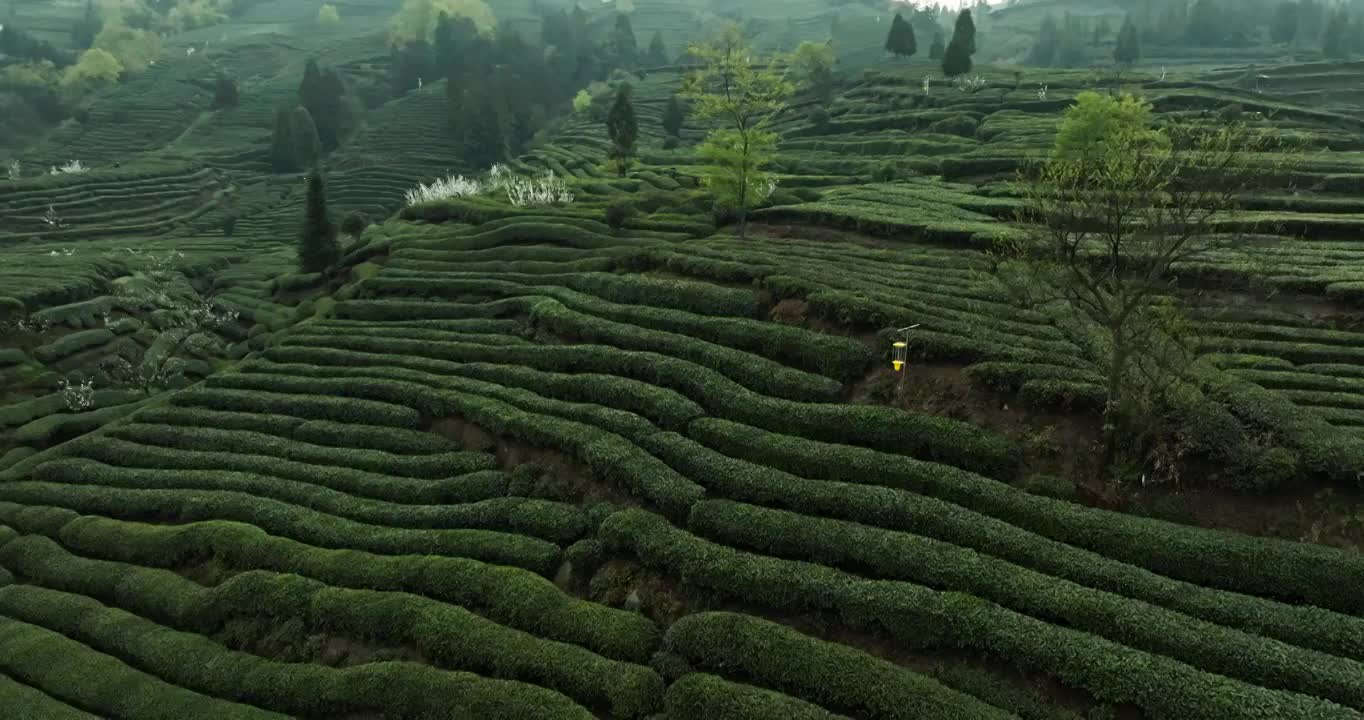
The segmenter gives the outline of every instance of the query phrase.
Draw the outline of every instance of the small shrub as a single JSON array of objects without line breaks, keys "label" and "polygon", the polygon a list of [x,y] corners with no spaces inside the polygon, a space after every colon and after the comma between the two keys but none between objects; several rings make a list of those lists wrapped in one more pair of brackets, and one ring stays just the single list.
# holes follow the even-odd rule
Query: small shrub
[{"label": "small shrub", "polygon": [[605,209],[605,222],[613,229],[618,230],[622,228],[627,221],[634,217],[637,211],[633,205],[629,201],[622,199],[613,200]]},{"label": "small shrub", "polygon": [[958,114],[932,123],[927,128],[929,132],[957,135],[964,137],[974,137],[977,131],[979,123],[975,118],[964,114]]},{"label": "small shrub", "polygon": [[342,232],[351,237],[359,237],[367,226],[371,224],[369,218],[363,213],[359,211],[351,211],[344,219],[341,226]]},{"label": "small shrub", "polygon": [[677,149],[681,143],[681,139],[675,135],[668,135],[663,142],[663,148],[667,150]]},{"label": "small shrub", "polygon": [[822,107],[816,107],[807,117],[808,121],[818,132],[823,133],[828,130],[830,122],[830,116],[826,109]]},{"label": "small shrub", "polygon": [[1226,124],[1231,124],[1240,122],[1243,118],[1244,112],[1243,106],[1238,103],[1231,103],[1221,107],[1218,111],[1217,116],[1219,121]]},{"label": "small shrub", "polygon": [[222,232],[225,237],[232,237],[238,218],[234,215],[228,215],[223,218],[222,223]]},{"label": "small shrub", "polygon": [[873,173],[873,179],[878,182],[891,182],[897,180],[899,173],[894,162],[889,160],[885,160],[877,167]]}]

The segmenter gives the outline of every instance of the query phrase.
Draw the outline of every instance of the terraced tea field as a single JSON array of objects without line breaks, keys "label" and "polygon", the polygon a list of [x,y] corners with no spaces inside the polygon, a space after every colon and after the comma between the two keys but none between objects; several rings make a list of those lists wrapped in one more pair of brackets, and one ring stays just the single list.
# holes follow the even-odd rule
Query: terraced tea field
[{"label": "terraced tea field", "polygon": [[[754,6],[750,18],[764,48],[825,37],[837,11],[847,71],[825,120],[802,95],[779,118],[778,188],[742,240],[713,216],[696,147],[707,129],[688,119],[674,148],[660,124],[681,69],[651,68],[633,82],[642,157],[626,178],[607,165],[610,142],[594,110],[567,115],[507,166],[514,174],[564,177],[575,199],[561,206],[512,207],[499,192],[405,206],[409,188],[449,174],[477,175],[448,129],[444,80],[364,110],[357,131],[324,162],[332,217],[358,210],[374,220],[326,273],[299,274],[294,244],[304,211],[303,176],[269,172],[273,112],[295,101],[303,64],[313,55],[359,85],[387,72],[386,0],[335,2],[343,22],[321,30],[314,6],[256,2],[229,23],[170,37],[163,63],[99,97],[85,123],[69,122],[20,154],[24,177],[0,184],[0,714],[0,718],[253,718],[912,719],[931,718],[1305,720],[1364,718],[1364,569],[1355,495],[1364,465],[1364,341],[1358,104],[1349,93],[1315,96],[1358,75],[1356,63],[1303,63],[1257,69],[1274,80],[1263,93],[1244,86],[1244,66],[1130,73],[1122,83],[1152,99],[1160,121],[1244,119],[1259,130],[1294,136],[1302,149],[1282,187],[1256,196],[1218,232],[1253,231],[1180,266],[1170,295],[1186,302],[1200,357],[1188,383],[1211,427],[1290,457],[1289,480],[1249,501],[1286,515],[1332,487],[1336,526],[1259,526],[1255,535],[1119,512],[1089,489],[1042,484],[1040,454],[1086,454],[1106,401],[1101,347],[1051,312],[1023,307],[995,280],[996,244],[1032,231],[1015,172],[1053,145],[1060,111],[1109,80],[1091,71],[981,67],[984,89],[961,91],[922,61],[884,61],[880,10],[806,2]],[[719,20],[718,5],[639,1],[633,26],[642,46],[657,29],[673,49]],[[184,372],[166,387],[115,381],[119,361],[144,369],[170,359]],[[1201,481],[1227,496],[1267,484],[1212,463]],[[902,393],[945,382],[955,409],[934,415]],[[213,71],[240,79],[241,104],[210,110]],[[533,4],[498,5],[499,19],[528,36],[539,31]],[[891,344],[910,325],[906,374],[890,370]],[[624,201],[635,211],[613,229],[604,211]],[[47,174],[72,159],[89,172]],[[18,3],[20,21],[41,14],[32,2]]]}]

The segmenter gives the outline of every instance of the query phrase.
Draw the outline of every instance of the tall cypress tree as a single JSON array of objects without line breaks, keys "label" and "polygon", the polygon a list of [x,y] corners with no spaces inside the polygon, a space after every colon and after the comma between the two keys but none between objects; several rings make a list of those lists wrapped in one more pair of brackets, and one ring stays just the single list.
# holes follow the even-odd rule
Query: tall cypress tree
[{"label": "tall cypress tree", "polygon": [[636,156],[636,146],[638,135],[638,127],[631,99],[631,87],[629,83],[622,83],[618,89],[613,103],[607,115],[606,126],[612,145],[607,155],[616,163],[619,177],[625,177]]},{"label": "tall cypress tree", "polygon": [[970,9],[962,11],[957,18],[953,34],[943,55],[942,66],[945,75],[949,77],[956,77],[970,72],[973,66],[972,55],[976,51],[975,28]]},{"label": "tall cypress tree", "polygon": [[1029,57],[1030,64],[1046,67],[1052,65],[1055,61],[1060,41],[1060,32],[1055,16],[1049,13],[1045,16],[1039,29],[1038,35]]},{"label": "tall cypress tree", "polygon": [[669,64],[669,59],[665,45],[660,31],[656,31],[651,41],[648,52],[647,59],[649,65],[653,67],[659,67]]},{"label": "tall cypress tree", "polygon": [[1140,60],[1141,56],[1140,37],[1135,24],[1130,15],[1125,18],[1118,36],[1114,54],[1115,61],[1121,66],[1130,67]]},{"label": "tall cypress tree", "polygon": [[323,177],[320,170],[315,165],[308,175],[304,222],[299,236],[298,253],[300,268],[303,273],[321,272],[336,262],[340,254],[340,249],[337,240],[337,228],[332,222],[328,214]]},{"label": "tall cypress tree", "polygon": [[624,13],[617,13],[614,30],[612,34],[612,47],[618,67],[629,68],[637,67],[638,62],[638,50],[636,41],[628,15]]},{"label": "tall cypress tree", "polygon": [[686,115],[686,111],[681,100],[674,94],[669,100],[662,114],[662,126],[667,136],[679,136]]},{"label": "tall cypress tree", "polygon": [[909,57],[917,53],[917,42],[912,25],[904,19],[901,13],[897,12],[894,17],[885,44],[885,50],[899,57]]},{"label": "tall cypress tree", "polygon": [[932,42],[930,46],[929,55],[930,59],[941,60],[945,54],[945,50],[944,39],[941,31],[935,31]]},{"label": "tall cypress tree", "polygon": [[87,0],[87,5],[83,16],[73,30],[72,43],[76,49],[87,49],[91,47],[103,24],[94,5],[94,0]]},{"label": "tall cypress tree", "polygon": [[310,59],[305,68],[304,76],[299,89],[300,102],[308,110],[317,126],[318,136],[325,151],[334,149],[339,145],[344,112],[343,101],[344,85],[339,75],[333,70],[322,71],[314,59]]}]

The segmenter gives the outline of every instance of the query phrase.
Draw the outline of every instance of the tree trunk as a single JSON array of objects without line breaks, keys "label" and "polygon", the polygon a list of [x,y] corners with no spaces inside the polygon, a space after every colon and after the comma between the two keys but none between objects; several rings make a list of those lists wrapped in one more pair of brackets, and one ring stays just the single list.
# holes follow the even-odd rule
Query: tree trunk
[{"label": "tree trunk", "polygon": [[1103,419],[1103,441],[1102,470],[1108,470],[1116,460],[1121,429],[1121,404],[1125,400],[1124,381],[1125,366],[1128,360],[1129,350],[1117,340],[1118,333],[1114,332],[1114,350],[1110,362],[1107,378],[1107,398]]},{"label": "tree trunk", "polygon": [[746,238],[747,220],[747,209],[741,208],[739,212],[738,232],[738,236],[741,240]]}]

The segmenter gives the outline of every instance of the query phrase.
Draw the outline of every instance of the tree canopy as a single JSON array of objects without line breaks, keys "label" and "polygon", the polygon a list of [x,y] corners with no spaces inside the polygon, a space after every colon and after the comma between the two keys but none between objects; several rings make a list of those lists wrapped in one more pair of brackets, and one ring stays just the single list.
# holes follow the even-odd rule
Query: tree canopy
[{"label": "tree canopy", "polygon": [[901,13],[897,12],[892,21],[885,45],[885,49],[898,57],[909,57],[917,53],[917,42],[913,26],[905,20]]},{"label": "tree canopy", "polygon": [[953,35],[944,52],[942,59],[942,67],[945,75],[949,77],[955,77],[969,73],[973,67],[972,55],[976,52],[976,32],[970,9],[962,11],[957,18]]}]

